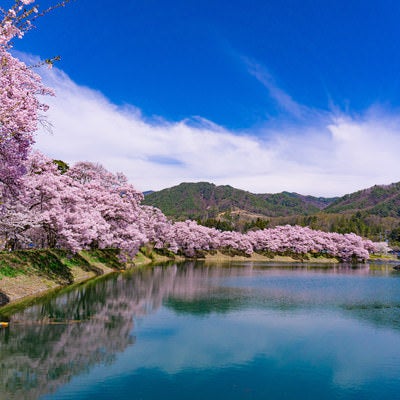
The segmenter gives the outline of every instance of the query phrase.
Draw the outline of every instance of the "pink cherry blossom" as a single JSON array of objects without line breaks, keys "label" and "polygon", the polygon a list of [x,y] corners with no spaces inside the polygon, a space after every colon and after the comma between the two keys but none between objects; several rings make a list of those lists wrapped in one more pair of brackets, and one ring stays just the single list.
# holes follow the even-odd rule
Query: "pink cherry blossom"
[{"label": "pink cherry blossom", "polygon": [[21,38],[30,25],[28,23],[31,14],[30,10],[20,6],[32,4],[34,1],[22,1],[16,0],[14,6],[6,12],[0,22],[0,190],[7,195],[7,189],[12,189],[24,172],[23,164],[34,141],[34,133],[37,129],[38,119],[41,112],[46,111],[48,107],[39,100],[38,95],[53,95],[52,90],[43,85],[40,77],[22,62],[10,54],[11,42],[14,38]]}]

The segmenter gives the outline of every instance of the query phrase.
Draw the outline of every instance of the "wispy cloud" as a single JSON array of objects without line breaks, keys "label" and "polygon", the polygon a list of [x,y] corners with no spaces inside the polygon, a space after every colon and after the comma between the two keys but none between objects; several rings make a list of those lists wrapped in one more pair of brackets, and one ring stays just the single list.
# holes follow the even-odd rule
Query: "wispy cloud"
[{"label": "wispy cloud", "polygon": [[[48,117],[53,126],[53,135],[43,130],[38,133],[36,147],[52,157],[70,162],[87,160],[99,162],[111,170],[124,172],[139,190],[156,190],[178,184],[183,181],[209,181],[219,184],[228,184],[255,192],[276,192],[284,190],[317,195],[340,195],[378,183],[388,183],[400,180],[397,167],[400,144],[400,117],[373,109],[358,117],[346,115],[317,115],[296,125],[266,126],[260,130],[243,133],[232,132],[199,117],[172,123],[161,119],[152,121],[144,119],[139,110],[132,106],[120,107],[113,104],[100,93],[88,88],[77,85],[63,72],[56,68],[43,72],[44,79],[57,93],[56,97],[46,99],[50,106]],[[275,97],[287,110],[302,116],[307,110],[266,81]]]},{"label": "wispy cloud", "polygon": [[272,76],[264,66],[257,62],[246,57],[240,57],[243,61],[247,68],[249,73],[257,79],[268,91],[271,98],[284,110],[294,116],[298,118],[302,118],[309,114],[311,110],[307,107],[298,103],[287,93],[280,88],[275,82]]}]

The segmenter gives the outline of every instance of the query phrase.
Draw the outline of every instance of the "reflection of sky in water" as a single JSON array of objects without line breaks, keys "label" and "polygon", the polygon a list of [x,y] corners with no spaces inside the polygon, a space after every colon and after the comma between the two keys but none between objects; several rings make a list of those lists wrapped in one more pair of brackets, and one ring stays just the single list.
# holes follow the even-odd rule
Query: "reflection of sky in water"
[{"label": "reflection of sky in water", "polygon": [[[174,313],[163,308],[160,312],[141,321],[136,330],[136,345],[127,349],[112,366],[97,367],[87,376],[75,379],[71,385],[60,391],[60,398],[72,398],[72,393],[81,393],[81,398],[98,392],[98,382],[108,387],[125,377],[128,381],[134,378],[140,381],[142,374],[180,381],[179,377],[183,375],[188,379],[193,375],[201,375],[208,382],[207,376],[230,371],[242,371],[267,368],[268,372],[284,379],[293,379],[293,374],[299,375],[302,380],[313,380],[318,385],[324,384],[334,386],[336,391],[345,390],[361,390],[363,386],[398,380],[400,360],[400,336],[389,329],[373,329],[368,325],[334,314],[325,315],[302,312],[282,315],[278,312],[249,309],[245,312],[235,312],[224,315],[212,314],[207,317],[178,316]],[[278,386],[284,386],[282,381]]]},{"label": "reflection of sky in water", "polygon": [[[285,398],[289,399],[352,398],[356,399],[395,398],[400,392],[400,324],[399,320],[400,280],[389,276],[374,277],[356,272],[347,274],[300,271],[253,270],[240,272],[227,270],[220,276],[210,275],[207,285],[202,282],[201,289],[190,281],[195,290],[191,293],[181,289],[164,296],[164,304],[155,313],[135,318],[132,334],[136,337],[135,344],[119,354],[112,365],[97,365],[86,374],[74,378],[69,384],[47,399],[97,398],[142,399],[159,398],[190,399],[238,399]],[[221,309],[217,303],[223,299],[227,304]],[[196,280],[196,273],[190,277]]]}]

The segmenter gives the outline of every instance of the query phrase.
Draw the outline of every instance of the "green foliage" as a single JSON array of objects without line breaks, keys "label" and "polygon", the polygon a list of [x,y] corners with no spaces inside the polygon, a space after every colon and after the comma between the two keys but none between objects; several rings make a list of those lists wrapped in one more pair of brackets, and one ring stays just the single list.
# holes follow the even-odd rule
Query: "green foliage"
[{"label": "green foliage", "polygon": [[58,169],[61,173],[62,174],[66,173],[69,169],[70,168],[68,164],[61,160],[53,160],[53,163],[56,164]]},{"label": "green foliage", "polygon": [[227,212],[242,211],[249,213],[268,216],[281,216],[316,213],[335,199],[316,198],[311,196],[302,196],[298,194],[285,192],[277,194],[255,194],[226,185],[220,186],[205,182],[198,183],[183,183],[177,186],[148,194],[143,201],[144,204],[154,206],[162,210],[164,214],[177,220],[193,219],[203,221],[220,219],[221,214],[225,213],[224,219],[228,220]]},{"label": "green foliage", "polygon": [[0,279],[3,277],[14,277],[23,273],[22,271],[12,267],[4,260],[1,260],[0,258]]},{"label": "green foliage", "polygon": [[230,231],[235,230],[235,228],[233,224],[228,220],[224,220],[212,218],[210,218],[204,221],[199,220],[198,223],[211,228],[215,228],[222,231]]},{"label": "green foliage", "polygon": [[270,221],[266,219],[257,218],[256,220],[253,220],[244,224],[243,231],[246,232],[250,230],[252,230],[265,229],[269,227]]},{"label": "green foliage", "polygon": [[396,243],[399,247],[400,243],[400,227],[398,227],[390,231],[389,236],[388,234],[388,238],[392,243]]},{"label": "green foliage", "polygon": [[67,283],[69,284],[73,282],[73,277],[71,272],[67,265],[62,262],[60,252],[56,251],[42,250],[20,250],[16,252],[27,258],[31,268],[39,272],[39,274],[47,277],[61,284]]},{"label": "green foliage", "polygon": [[120,270],[125,268],[125,266],[118,257],[120,253],[118,249],[93,249],[89,251],[82,251],[81,253],[92,263],[101,263],[107,266],[107,267]]}]

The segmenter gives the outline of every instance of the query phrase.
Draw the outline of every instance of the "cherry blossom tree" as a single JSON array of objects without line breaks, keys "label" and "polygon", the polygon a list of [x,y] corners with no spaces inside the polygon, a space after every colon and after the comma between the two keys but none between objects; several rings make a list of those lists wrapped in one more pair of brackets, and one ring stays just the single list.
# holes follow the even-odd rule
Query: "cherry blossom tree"
[{"label": "cherry blossom tree", "polygon": [[55,162],[38,152],[30,154],[25,165],[26,172],[21,178],[21,187],[18,194],[5,203],[7,207],[7,223],[0,221],[0,231],[9,248],[23,248],[29,244],[39,248],[61,248],[74,252],[84,249],[109,247],[120,249],[123,256],[133,257],[144,243],[150,241],[159,242],[169,223],[160,211],[149,207],[144,208],[140,205],[143,195],[132,186],[122,174],[112,174],[100,165],[86,162],[77,163],[66,172],[62,173]]},{"label": "cherry blossom tree", "polygon": [[[86,203],[79,186],[72,178],[61,174],[55,163],[50,159],[39,153],[35,152],[29,156],[26,166],[27,172],[21,179],[21,186],[18,196],[14,196],[13,202],[18,204],[26,210],[25,215],[27,220],[34,218],[35,225],[26,224],[27,229],[24,233],[25,239],[37,247],[64,248],[71,251],[77,251],[88,246],[97,236],[97,231],[102,228],[101,219],[97,219],[94,224],[93,220],[94,212]],[[92,228],[96,224],[96,231]]]},{"label": "cherry blossom tree", "polygon": [[158,208],[150,206],[141,205],[139,210],[140,216],[138,219],[139,229],[146,237],[146,242],[150,243],[157,249],[166,249],[169,247],[168,243],[169,236],[171,232],[171,227],[172,223],[167,218]]},{"label": "cherry blossom tree", "polygon": [[221,232],[213,228],[209,228],[198,224],[194,221],[188,220],[183,222],[176,222],[171,225],[170,229],[167,233],[165,241],[168,245],[171,251],[190,257],[195,257],[199,252],[213,250],[219,248],[219,237]]},{"label": "cherry blossom tree", "polygon": [[22,203],[13,201],[14,202],[6,201],[3,205],[3,211],[0,220],[0,243],[3,242],[4,247],[9,250],[14,250],[20,248],[25,248],[31,246],[32,240],[27,232],[32,232],[39,227],[40,220],[38,214],[27,209]]},{"label": "cherry blossom tree", "polygon": [[[42,83],[40,76],[22,61],[10,54],[13,39],[22,38],[25,32],[32,27],[32,23],[36,18],[57,7],[65,4],[65,2],[60,3],[40,13],[34,5],[34,0],[15,0],[14,6],[7,10],[0,9],[0,125],[0,195],[5,196],[10,190],[14,189],[19,179],[24,173],[24,162],[34,141],[34,133],[37,129],[38,122],[41,115],[48,107],[40,101],[39,96],[48,95],[53,95],[53,91]],[[44,63],[51,67],[53,60],[48,59]]]},{"label": "cherry blossom tree", "polygon": [[143,229],[143,221],[144,213],[139,205],[144,196],[139,192],[129,183],[124,175],[119,173],[113,174],[100,165],[87,162],[81,162],[70,168],[65,175],[71,178],[80,185],[84,198],[85,204],[99,216],[106,225],[106,230],[98,234],[95,245],[101,248],[110,247],[121,249],[123,253],[129,256],[134,256],[142,245],[147,241],[145,228]]}]

